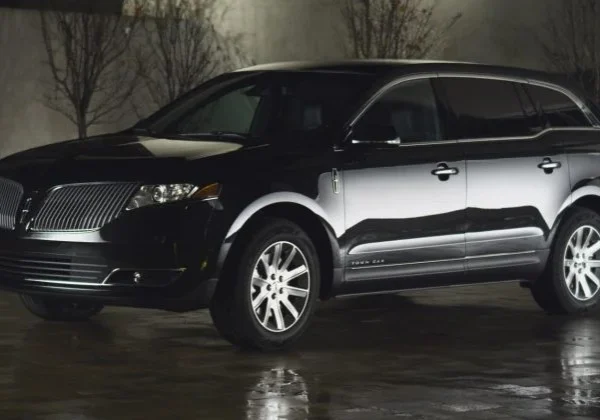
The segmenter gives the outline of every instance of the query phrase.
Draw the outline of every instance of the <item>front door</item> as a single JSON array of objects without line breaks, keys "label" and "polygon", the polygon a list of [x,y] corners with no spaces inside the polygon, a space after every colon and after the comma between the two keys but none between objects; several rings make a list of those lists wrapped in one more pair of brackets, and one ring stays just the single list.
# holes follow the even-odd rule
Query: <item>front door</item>
[{"label": "front door", "polygon": [[465,244],[464,239],[466,192],[465,162],[459,145],[453,141],[446,141],[444,126],[439,115],[438,102],[430,78],[422,78],[399,83],[384,94],[367,110],[354,126],[350,140],[344,150],[343,183],[346,231],[342,240],[346,255],[344,293],[357,293],[393,289],[424,287],[461,281],[464,271]]}]

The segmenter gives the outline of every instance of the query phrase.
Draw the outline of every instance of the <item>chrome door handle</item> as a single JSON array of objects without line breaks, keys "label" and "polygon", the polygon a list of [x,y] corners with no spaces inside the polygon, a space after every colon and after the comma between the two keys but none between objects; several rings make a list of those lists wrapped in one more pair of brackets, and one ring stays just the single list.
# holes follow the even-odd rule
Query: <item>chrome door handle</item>
[{"label": "chrome door handle", "polygon": [[562,167],[562,164],[559,162],[555,162],[553,161],[549,158],[545,158],[542,163],[538,164],[538,168],[542,169],[547,173],[551,173],[553,170],[558,169]]},{"label": "chrome door handle", "polygon": [[444,176],[444,175],[448,176],[453,175],[457,175],[459,172],[457,168],[445,168],[441,169],[436,169],[432,171],[432,174],[438,176]]},{"label": "chrome door handle", "polygon": [[444,163],[440,163],[437,168],[431,171],[431,175],[437,176],[440,181],[448,181],[450,177],[450,176],[457,175],[459,172],[458,168],[452,167],[448,167],[448,165]]},{"label": "chrome door handle", "polygon": [[452,168],[448,167],[445,165],[439,165],[438,168],[431,171],[432,175],[437,176],[441,176],[439,177],[446,176],[457,175],[459,172],[458,168]]},{"label": "chrome door handle", "polygon": [[401,140],[398,138],[394,139],[380,141],[376,141],[362,140],[354,139],[350,142],[353,144],[365,144],[382,145],[380,144],[389,145],[401,145]]}]

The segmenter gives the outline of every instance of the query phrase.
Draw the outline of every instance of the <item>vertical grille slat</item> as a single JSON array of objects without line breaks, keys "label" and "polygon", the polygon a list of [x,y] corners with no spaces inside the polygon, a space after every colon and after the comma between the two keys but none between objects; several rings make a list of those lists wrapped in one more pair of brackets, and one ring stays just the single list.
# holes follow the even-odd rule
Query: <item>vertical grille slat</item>
[{"label": "vertical grille slat", "polygon": [[[93,187],[87,186],[81,186],[72,199],[72,207],[69,214],[65,215],[60,222],[61,225],[67,225],[71,228],[78,227],[82,229],[89,229],[85,223],[86,207],[94,206],[93,199]],[[99,189],[97,196],[102,196],[101,192]]]},{"label": "vertical grille slat", "polygon": [[121,200],[119,199],[125,191],[122,187],[116,192],[118,193],[114,194],[108,206],[108,210],[104,213],[101,216],[102,220],[102,224],[107,222],[106,218],[110,215],[115,213],[115,211],[118,211],[118,207],[119,207],[121,203],[120,202]]},{"label": "vertical grille slat", "polygon": [[42,204],[37,216],[32,223],[31,230],[40,232],[47,231],[78,231],[98,229],[111,222],[119,215],[138,186],[136,183],[99,183],[95,184],[80,184],[60,186],[50,191]]},{"label": "vertical grille slat", "polygon": [[111,194],[102,204],[102,209],[93,217],[91,222],[94,224],[99,224],[103,225],[107,223],[106,219],[111,213],[110,211],[111,207],[111,203],[120,195],[118,190]]},{"label": "vertical grille slat", "polygon": [[16,225],[17,214],[24,192],[21,184],[6,178],[0,177],[0,229],[14,230]]},{"label": "vertical grille slat", "polygon": [[[66,222],[72,218],[72,214],[75,208],[71,206],[62,206],[62,210],[60,204],[63,201],[66,205],[67,198],[64,193],[63,189],[58,189],[55,197],[54,204],[54,213],[53,224],[50,226],[65,226]],[[73,202],[76,203],[77,197],[73,197]],[[78,193],[77,189],[75,192]]]}]

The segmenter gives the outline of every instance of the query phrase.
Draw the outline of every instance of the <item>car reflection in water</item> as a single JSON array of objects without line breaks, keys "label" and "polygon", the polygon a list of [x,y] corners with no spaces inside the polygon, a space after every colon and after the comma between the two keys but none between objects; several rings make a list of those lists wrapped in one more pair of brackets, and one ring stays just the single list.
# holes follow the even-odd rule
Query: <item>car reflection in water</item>
[{"label": "car reflection in water", "polygon": [[561,375],[564,385],[561,398],[563,404],[578,406],[584,412],[591,408],[600,406],[600,391],[597,386],[600,382],[600,359],[599,354],[600,350],[597,335],[600,330],[600,320],[591,318],[570,319],[560,331],[562,342],[560,363]]},{"label": "car reflection in water", "polygon": [[258,382],[247,395],[247,419],[275,420],[285,418],[303,418],[309,414],[309,403],[308,388],[306,383],[302,377],[294,370],[281,366],[269,370],[263,371]]}]

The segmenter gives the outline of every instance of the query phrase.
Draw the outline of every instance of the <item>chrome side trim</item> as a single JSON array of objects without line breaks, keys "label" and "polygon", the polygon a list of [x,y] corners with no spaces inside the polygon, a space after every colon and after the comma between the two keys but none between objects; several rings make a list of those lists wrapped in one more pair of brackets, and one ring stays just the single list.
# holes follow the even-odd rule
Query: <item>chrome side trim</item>
[{"label": "chrome side trim", "polygon": [[352,270],[362,270],[366,269],[385,268],[389,267],[410,266],[427,264],[447,262],[460,261],[464,261],[466,258],[453,258],[451,259],[433,260],[413,262],[404,263],[386,264],[355,267],[349,268]]},{"label": "chrome side trim", "polygon": [[533,227],[527,227],[525,228],[519,228],[500,230],[467,233],[465,234],[467,244],[473,243],[486,242],[500,241],[521,239],[537,237],[542,237],[544,234],[541,228]]},{"label": "chrome side trim", "polygon": [[368,110],[378,99],[390,90],[403,83],[415,80],[453,77],[486,79],[491,80],[496,80],[535,85],[548,88],[564,94],[572,100],[580,109],[593,127],[554,128],[549,128],[531,136],[502,137],[496,138],[486,138],[416,142],[398,145],[399,148],[408,147],[438,145],[444,145],[456,143],[526,140],[534,140],[552,131],[598,131],[600,128],[600,122],[596,117],[580,98],[568,89],[552,83],[529,78],[521,77],[504,76],[473,72],[475,73],[463,72],[429,72],[404,76],[387,84],[381,88],[360,108],[347,125],[347,127],[352,127]]},{"label": "chrome side trim", "polygon": [[363,244],[358,245],[350,250],[349,255],[354,255],[385,252],[397,252],[409,250],[428,248],[443,247],[473,243],[510,240],[522,239],[543,236],[543,232],[540,228],[534,227],[527,227],[525,228],[519,228],[479,232],[475,232],[463,234],[455,234],[432,237],[398,240]]},{"label": "chrome side trim", "polygon": [[487,258],[491,258],[509,256],[511,256],[533,254],[537,253],[536,249],[529,251],[524,251],[511,253],[507,253],[489,254],[485,255],[471,256],[465,257],[465,260],[478,259]]},{"label": "chrome side trim", "polygon": [[508,76],[492,74],[487,74],[484,72],[465,72],[456,71],[452,72],[438,72],[438,78],[462,78],[483,79],[490,80],[503,81],[517,83],[527,83],[528,79],[524,77],[514,76]]},{"label": "chrome side trim", "polygon": [[534,254],[538,251],[532,250],[534,251],[527,251],[511,253],[488,254],[486,255],[470,256],[462,258],[458,258],[437,260],[432,260],[415,262],[403,263],[392,264],[374,265],[358,267],[351,267],[350,270],[357,270],[370,269],[392,267],[407,266],[427,264],[432,264],[445,262],[460,261],[465,261],[475,259],[492,258],[510,256],[525,255],[530,254]]},{"label": "chrome side trim", "polygon": [[369,243],[358,245],[350,250],[349,255],[383,252],[391,252],[425,248],[439,247],[457,245],[464,245],[465,241],[465,238],[463,234],[453,234],[447,235],[433,237],[406,239],[372,243]]},{"label": "chrome side trim", "polygon": [[456,284],[437,286],[422,287],[414,288],[401,288],[389,290],[385,290],[373,292],[359,293],[342,294],[336,295],[336,298],[350,298],[358,296],[378,295],[391,294],[396,294],[402,292],[411,292],[426,291],[434,289],[451,288],[474,286],[490,284],[506,283],[515,282],[520,282],[521,280],[512,279],[508,280],[503,280],[486,282],[468,283]]},{"label": "chrome side trim", "polygon": [[580,109],[584,114],[590,123],[595,127],[600,127],[600,122],[594,114],[582,100],[575,94],[568,89],[551,83],[536,80],[528,79],[527,82],[532,85],[538,86],[553,90],[563,94],[570,98]]},{"label": "chrome side trim", "polygon": [[584,102],[578,96],[568,89],[554,83],[523,77],[511,76],[489,75],[482,73],[456,72],[438,73],[438,78],[447,78],[451,77],[456,78],[473,78],[504,81],[516,83],[528,84],[543,87],[564,94],[576,104],[584,114],[592,126],[600,127],[600,126],[595,116],[587,107]]},{"label": "chrome side trim", "polygon": [[415,80],[434,78],[438,77],[438,72],[427,72],[416,74],[408,75],[392,81],[388,83],[378,90],[357,112],[351,119],[347,126],[351,127],[362,117],[371,106],[375,102],[389,90],[402,83]]},{"label": "chrome side trim", "polygon": [[550,132],[566,132],[581,131],[600,132],[600,127],[573,127],[571,128],[548,128],[543,130],[536,134],[529,136],[504,137],[492,138],[465,139],[457,140],[457,143],[466,143],[483,142],[506,141],[527,141],[536,140]]}]

